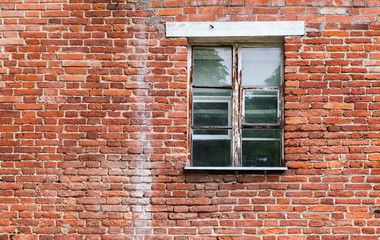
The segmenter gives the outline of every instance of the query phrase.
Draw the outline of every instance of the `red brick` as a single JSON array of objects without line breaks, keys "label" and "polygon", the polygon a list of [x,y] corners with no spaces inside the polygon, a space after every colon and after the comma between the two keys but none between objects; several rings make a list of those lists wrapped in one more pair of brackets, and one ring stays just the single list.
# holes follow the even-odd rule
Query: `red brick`
[{"label": "red brick", "polygon": [[299,1],[295,0],[286,0],[286,5],[291,6],[310,6],[312,1],[310,0],[303,0]]},{"label": "red brick", "polygon": [[19,234],[21,235],[14,235],[12,239],[17,240],[36,240],[39,238],[35,235],[23,235]]},{"label": "red brick", "polygon": [[[141,236],[151,239],[179,240],[186,239],[322,240],[376,238],[377,213],[380,167],[379,102],[379,25],[376,21],[379,6],[378,1],[313,0],[222,0],[129,1],[71,0],[42,0],[38,2],[30,0],[0,0],[1,10],[0,99],[0,197],[1,239],[71,239],[75,240],[126,239]],[[187,66],[188,38],[165,38],[165,22],[213,21],[296,21],[305,21],[305,36],[285,36],[284,139],[284,158],[289,169],[285,171],[187,171],[182,168],[190,163],[188,129]]]},{"label": "red brick", "polygon": [[246,6],[268,6],[270,3],[270,1],[268,0],[246,0],[245,3]]},{"label": "red brick", "polygon": [[167,8],[169,9],[160,9],[156,10],[156,14],[160,16],[177,15],[183,14],[182,13],[182,9],[178,8],[171,8],[173,9]]},{"label": "red brick", "polygon": [[344,109],[346,110],[353,109],[353,107],[354,105],[350,103],[326,103],[326,109]]}]

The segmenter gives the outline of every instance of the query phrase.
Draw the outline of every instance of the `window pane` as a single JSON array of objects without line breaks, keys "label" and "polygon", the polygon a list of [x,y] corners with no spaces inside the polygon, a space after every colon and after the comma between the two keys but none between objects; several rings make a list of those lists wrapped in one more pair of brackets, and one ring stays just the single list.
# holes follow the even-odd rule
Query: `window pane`
[{"label": "window pane", "polygon": [[231,166],[230,156],[231,150],[231,130],[193,130],[193,147],[192,151],[193,159],[193,166]]},{"label": "window pane", "polygon": [[278,91],[264,91],[246,90],[244,93],[244,123],[278,123]]},{"label": "window pane", "polygon": [[242,163],[243,167],[276,167],[280,166],[281,142],[281,130],[275,130],[271,129],[265,130],[261,130],[243,129],[242,148]]},{"label": "window pane", "polygon": [[230,126],[231,106],[231,90],[225,89],[202,89],[195,88],[193,91],[193,126]]},{"label": "window pane", "polygon": [[193,50],[193,85],[204,86],[212,86],[231,85],[231,77],[232,55],[232,49],[224,47],[194,47]]},{"label": "window pane", "polygon": [[281,86],[281,75],[280,71],[281,61],[281,48],[243,48],[242,51],[242,85],[265,86]]},{"label": "window pane", "polygon": [[251,138],[249,139],[256,138],[261,138],[270,139],[275,140],[273,139],[280,140],[281,138],[281,130],[279,129],[243,129],[242,133],[242,137],[246,139]]}]

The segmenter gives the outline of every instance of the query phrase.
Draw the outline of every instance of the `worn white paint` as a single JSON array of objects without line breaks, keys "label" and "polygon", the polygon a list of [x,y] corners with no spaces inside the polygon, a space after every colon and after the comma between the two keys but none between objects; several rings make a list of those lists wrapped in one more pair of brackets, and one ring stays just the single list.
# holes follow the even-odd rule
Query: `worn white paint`
[{"label": "worn white paint", "polygon": [[254,37],[277,36],[304,35],[305,33],[305,25],[303,21],[270,21],[266,22],[166,22],[166,37],[186,37],[190,38],[195,37],[216,37],[220,38],[231,37]]}]

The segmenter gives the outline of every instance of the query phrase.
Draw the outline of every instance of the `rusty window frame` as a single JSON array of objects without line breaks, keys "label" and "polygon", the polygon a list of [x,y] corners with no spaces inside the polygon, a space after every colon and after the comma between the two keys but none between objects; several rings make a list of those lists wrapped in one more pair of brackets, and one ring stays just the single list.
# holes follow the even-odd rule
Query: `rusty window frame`
[{"label": "rusty window frame", "polygon": [[[190,166],[186,166],[185,169],[192,170],[286,170],[287,168],[284,162],[284,45],[283,40],[276,39],[272,42],[246,42],[215,42],[189,43],[188,49],[189,59],[188,66],[190,70],[188,74],[188,101],[189,105],[188,118],[188,151],[190,162]],[[192,86],[193,62],[193,49],[196,47],[232,47],[232,81],[231,86]],[[280,86],[260,86],[262,87],[249,86],[245,87],[241,86],[242,78],[242,47],[254,47],[281,48],[281,54],[280,64],[281,82]],[[281,131],[280,163],[280,167],[242,167],[241,151],[242,137],[242,128],[247,129],[277,129]],[[192,148],[192,133],[194,129],[231,129],[232,134],[231,143],[231,154],[230,158],[231,162],[231,167],[203,167],[192,166],[193,161]],[[231,105],[232,109],[231,118],[231,126],[226,127],[212,126],[205,126],[201,127],[192,125],[193,109],[193,88],[205,88],[228,89],[232,89],[231,100]],[[278,123],[274,124],[255,124],[243,122],[244,92],[248,90],[269,91],[278,91]]]}]

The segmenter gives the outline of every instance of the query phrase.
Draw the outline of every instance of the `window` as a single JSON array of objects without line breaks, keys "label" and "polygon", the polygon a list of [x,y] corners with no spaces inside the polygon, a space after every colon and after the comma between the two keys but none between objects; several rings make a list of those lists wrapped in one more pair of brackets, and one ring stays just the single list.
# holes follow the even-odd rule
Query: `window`
[{"label": "window", "polygon": [[254,43],[210,44],[194,44],[191,49],[190,101],[191,117],[190,121],[191,131],[190,135],[191,149],[191,165],[188,169],[272,169],[286,169],[283,158],[283,42],[263,44]]},{"label": "window", "polygon": [[[166,37],[186,37],[190,45],[188,49],[190,58],[188,62],[189,76],[189,101],[190,106],[189,117],[190,124],[189,147],[191,154],[191,166],[186,166],[185,169],[204,169],[217,170],[221,169],[240,170],[286,170],[283,157],[283,38],[290,36],[305,36],[305,23],[301,21],[269,21],[267,22],[166,22]],[[228,44],[215,44],[223,41]],[[245,42],[262,42],[249,44]],[[205,42],[214,42],[209,45]]]}]

